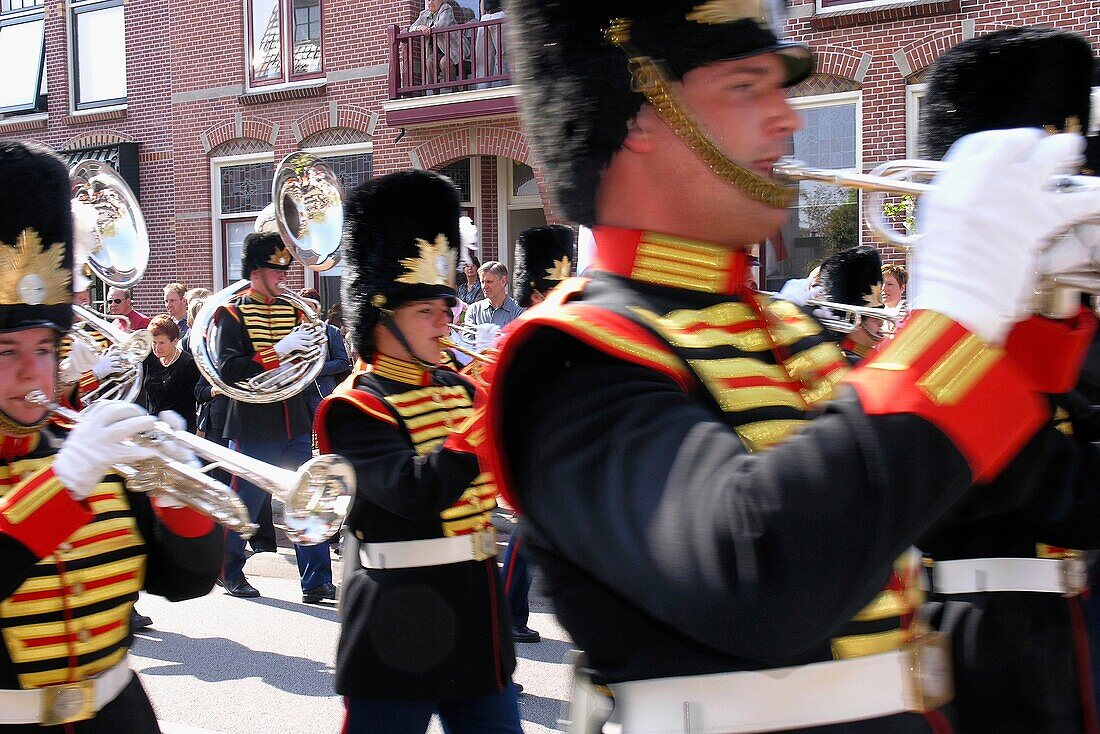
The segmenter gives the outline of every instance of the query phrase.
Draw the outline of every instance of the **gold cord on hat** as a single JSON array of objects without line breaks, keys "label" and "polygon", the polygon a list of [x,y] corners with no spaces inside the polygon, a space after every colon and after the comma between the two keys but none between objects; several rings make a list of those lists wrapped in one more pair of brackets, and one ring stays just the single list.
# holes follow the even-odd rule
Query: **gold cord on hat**
[{"label": "gold cord on hat", "polygon": [[606,39],[626,53],[632,77],[632,91],[643,94],[660,117],[687,146],[719,177],[759,203],[775,208],[787,208],[793,204],[797,196],[797,190],[759,175],[733,162],[705,135],[677,97],[670,82],[670,76],[662,65],[635,49],[630,42],[631,19],[627,18],[615,18],[605,32]]}]

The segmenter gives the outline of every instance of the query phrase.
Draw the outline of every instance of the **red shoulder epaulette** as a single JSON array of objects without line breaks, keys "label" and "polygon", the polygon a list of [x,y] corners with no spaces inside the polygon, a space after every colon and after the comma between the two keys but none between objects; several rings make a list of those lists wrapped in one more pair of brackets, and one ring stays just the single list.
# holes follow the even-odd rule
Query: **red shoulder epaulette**
[{"label": "red shoulder epaulette", "polygon": [[512,507],[522,510],[512,489],[512,477],[502,452],[503,446],[500,440],[503,417],[503,376],[518,353],[533,334],[545,328],[559,331],[617,359],[652,369],[670,378],[687,392],[695,381],[688,368],[667,344],[643,326],[626,317],[601,307],[570,301],[583,290],[589,280],[582,278],[571,278],[558,285],[543,303],[527,311],[506,327],[495,360],[483,368],[482,377],[488,384],[486,403],[482,412],[485,439],[477,448],[482,467],[494,474],[501,492]]}]

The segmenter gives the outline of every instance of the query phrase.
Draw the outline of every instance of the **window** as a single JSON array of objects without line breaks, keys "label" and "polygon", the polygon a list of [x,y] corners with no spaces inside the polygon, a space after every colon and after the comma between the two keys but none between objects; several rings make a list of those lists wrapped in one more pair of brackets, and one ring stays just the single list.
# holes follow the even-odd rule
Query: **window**
[{"label": "window", "polygon": [[[803,277],[830,253],[860,244],[859,199],[855,190],[809,181],[799,182],[799,195],[795,210],[779,236],[769,240],[765,290],[778,290],[786,279]],[[808,166],[818,168],[856,170],[860,168],[860,92],[842,93],[790,99],[791,103],[803,115],[804,127],[796,132],[791,143],[793,157]]]},{"label": "window", "polygon": [[0,113],[36,112],[45,110],[46,78],[44,70],[44,21],[42,11],[43,0],[0,0],[0,68],[5,69],[6,79],[0,87]]},{"label": "window", "polygon": [[479,20],[480,16],[480,0],[450,0],[449,4],[451,5],[455,17],[456,23],[462,24]]},{"label": "window", "polygon": [[530,166],[513,160],[511,168],[511,200],[529,198],[539,199],[538,183],[533,170]]},{"label": "window", "polygon": [[220,288],[238,280],[241,276],[240,263],[244,238],[252,231],[258,214],[271,202],[271,188],[274,175],[274,162],[272,156],[263,154],[247,162],[238,158],[214,163],[212,172],[215,236],[216,269]]},{"label": "window", "polygon": [[322,0],[250,0],[248,4],[249,47],[248,52],[250,86],[259,86],[284,83],[319,77],[322,73]]},{"label": "window", "polygon": [[73,79],[75,110],[82,110],[124,104],[127,96],[124,0],[94,0],[89,2],[73,3],[71,20]]},{"label": "window", "polygon": [[817,6],[816,11],[821,12],[861,9],[870,9],[876,6],[882,5],[892,1],[896,3],[899,0],[816,0]]},{"label": "window", "polygon": [[919,144],[920,122],[924,98],[927,91],[927,83],[907,84],[906,91],[906,158],[914,159],[920,157]]},{"label": "window", "polygon": [[471,158],[465,158],[443,166],[438,169],[438,173],[451,179],[460,192],[460,196],[463,202],[472,202],[472,189]]}]

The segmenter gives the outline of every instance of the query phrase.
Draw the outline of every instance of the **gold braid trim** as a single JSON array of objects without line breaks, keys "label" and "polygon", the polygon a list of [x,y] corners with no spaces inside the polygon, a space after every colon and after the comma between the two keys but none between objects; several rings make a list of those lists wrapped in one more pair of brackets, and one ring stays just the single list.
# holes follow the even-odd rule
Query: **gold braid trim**
[{"label": "gold braid trim", "polygon": [[632,77],[632,91],[643,94],[661,118],[715,174],[759,203],[775,208],[787,208],[793,204],[797,196],[797,189],[785,186],[761,176],[731,161],[701,130],[677,98],[669,82],[669,76],[661,65],[636,50],[630,43],[630,18],[612,19],[604,37],[627,55]]}]

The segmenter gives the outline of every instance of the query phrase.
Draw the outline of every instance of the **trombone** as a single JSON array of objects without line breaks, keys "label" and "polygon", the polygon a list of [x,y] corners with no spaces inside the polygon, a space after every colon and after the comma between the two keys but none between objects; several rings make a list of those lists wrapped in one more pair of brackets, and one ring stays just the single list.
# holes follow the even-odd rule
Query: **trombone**
[{"label": "trombone", "polygon": [[[233,490],[206,473],[216,468],[222,468],[251,482],[285,504],[284,516],[287,535],[293,542],[303,545],[314,545],[327,541],[340,527],[347,513],[356,483],[355,471],[346,459],[332,454],[318,456],[305,463],[296,472],[276,467],[186,432],[177,430],[162,421],[157,421],[154,430],[132,437],[135,444],[155,446],[170,441],[182,443],[211,463],[199,469],[182,462],[161,458],[133,465],[119,465],[114,468],[126,479],[128,488],[135,491],[170,497],[208,516],[247,539],[255,533],[257,526],[250,521],[247,509]],[[44,392],[35,390],[25,396],[26,402],[45,407],[66,421],[76,424],[81,420],[80,413],[55,403]]]}]

